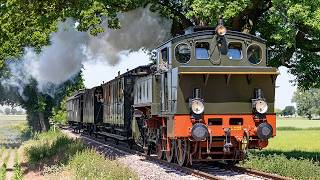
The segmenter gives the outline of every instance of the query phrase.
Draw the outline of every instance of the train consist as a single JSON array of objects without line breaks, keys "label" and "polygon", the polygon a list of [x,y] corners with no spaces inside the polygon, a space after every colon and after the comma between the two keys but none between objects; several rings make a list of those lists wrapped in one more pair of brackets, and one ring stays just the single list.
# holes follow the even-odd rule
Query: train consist
[{"label": "train consist", "polygon": [[185,34],[168,40],[155,49],[152,56],[154,63],[136,68],[120,74],[112,80],[94,88],[77,92],[67,100],[68,122],[76,130],[84,130],[91,134],[139,145],[147,153],[151,153],[170,162],[176,162],[180,165],[189,165],[196,161],[224,161],[228,163],[234,163],[244,159],[248,149],[262,149],[268,145],[268,139],[276,135],[276,116],[274,112],[275,83],[278,72],[276,68],[267,66],[267,54],[266,41],[256,36],[228,30],[220,23],[215,29],[194,27],[186,30]]}]

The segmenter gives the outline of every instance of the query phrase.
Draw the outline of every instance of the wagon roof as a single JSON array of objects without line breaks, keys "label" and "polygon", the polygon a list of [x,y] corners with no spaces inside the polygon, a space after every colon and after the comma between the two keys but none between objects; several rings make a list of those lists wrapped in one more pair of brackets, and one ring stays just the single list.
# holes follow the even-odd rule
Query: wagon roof
[{"label": "wagon roof", "polygon": [[85,93],[86,90],[87,92],[87,89],[83,89],[78,91],[77,91],[72,94],[72,96],[71,96],[66,100],[69,101],[73,99],[77,98],[81,95]]}]

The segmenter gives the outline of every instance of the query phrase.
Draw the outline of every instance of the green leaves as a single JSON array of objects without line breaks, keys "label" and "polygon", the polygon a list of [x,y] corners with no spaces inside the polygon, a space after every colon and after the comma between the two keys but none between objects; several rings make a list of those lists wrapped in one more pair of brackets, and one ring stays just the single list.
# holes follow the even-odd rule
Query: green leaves
[{"label": "green leaves", "polygon": [[249,0],[232,1],[232,0],[227,1],[221,0],[216,1],[204,0],[194,0],[191,4],[192,10],[187,13],[187,17],[192,18],[199,19],[206,24],[216,25],[217,20],[220,16],[224,16],[225,20],[229,21],[234,17],[238,15],[248,7],[252,4]]},{"label": "green leaves", "polygon": [[297,111],[299,115],[306,116],[307,116],[310,120],[313,115],[320,115],[320,89],[315,89],[315,88],[307,90],[306,90],[299,88],[298,88],[294,95],[293,100],[293,102],[297,103]]}]

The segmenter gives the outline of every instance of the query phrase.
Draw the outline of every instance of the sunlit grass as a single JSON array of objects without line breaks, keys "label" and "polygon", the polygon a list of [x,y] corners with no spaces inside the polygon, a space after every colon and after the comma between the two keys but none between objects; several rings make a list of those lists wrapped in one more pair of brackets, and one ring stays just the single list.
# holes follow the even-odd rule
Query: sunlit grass
[{"label": "sunlit grass", "polygon": [[292,151],[296,150],[303,151],[309,151],[307,152],[318,151],[320,154],[320,130],[279,130],[277,131],[277,135],[276,137],[271,139],[267,148],[267,150]]},{"label": "sunlit grass", "polygon": [[26,115],[0,115],[0,122],[3,121],[26,121]]}]

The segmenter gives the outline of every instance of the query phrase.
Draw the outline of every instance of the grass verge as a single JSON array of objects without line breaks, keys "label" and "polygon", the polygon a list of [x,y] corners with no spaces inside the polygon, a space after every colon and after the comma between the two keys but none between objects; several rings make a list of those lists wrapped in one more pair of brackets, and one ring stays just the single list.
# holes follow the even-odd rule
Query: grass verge
[{"label": "grass verge", "polygon": [[9,161],[10,154],[9,150],[5,150],[3,151],[8,151],[7,155],[6,156],[3,160],[4,160],[3,163],[0,168],[0,180],[4,180],[6,177],[7,165],[8,159]]},{"label": "grass verge", "polygon": [[117,162],[118,161],[112,161],[108,160],[106,164],[105,157],[99,154],[97,154],[95,150],[90,149],[86,149],[86,150],[77,153],[70,162],[69,164],[69,168],[72,169],[76,177],[76,179],[82,179],[80,178],[85,177],[88,179],[138,179],[138,178],[135,173],[131,172],[129,168],[125,167]]},{"label": "grass verge", "polygon": [[22,180],[23,178],[23,173],[20,163],[19,159],[19,155],[18,150],[16,150],[15,157],[14,161],[15,163],[13,167],[13,179],[16,180]]},{"label": "grass verge", "polygon": [[318,179],[320,176],[320,166],[319,162],[316,162],[308,159],[304,159],[288,158],[285,155],[281,154],[283,155],[272,154],[266,155],[262,153],[258,153],[252,152],[254,153],[249,153],[248,158],[241,166],[259,170],[266,172],[273,173],[283,176],[290,177],[296,179]]},{"label": "grass verge", "polygon": [[0,168],[0,179],[3,180],[6,178],[6,171],[7,167],[6,163],[3,163],[1,167]]},{"label": "grass verge", "polygon": [[63,177],[66,179],[138,179],[138,176],[133,172],[116,161],[107,159],[102,155],[98,153],[93,149],[85,147],[80,141],[71,139],[59,131],[49,131],[41,134],[37,134],[23,145],[25,156],[28,164],[31,164],[30,169],[42,169],[42,173],[49,177],[52,179]]},{"label": "grass verge", "polygon": [[85,148],[81,142],[73,140],[64,135],[58,131],[50,131],[44,133],[36,134],[33,139],[26,142],[24,146],[25,151],[28,161],[31,165],[38,165],[42,166],[44,165],[63,164],[67,163],[70,159],[77,151],[81,151]]}]

